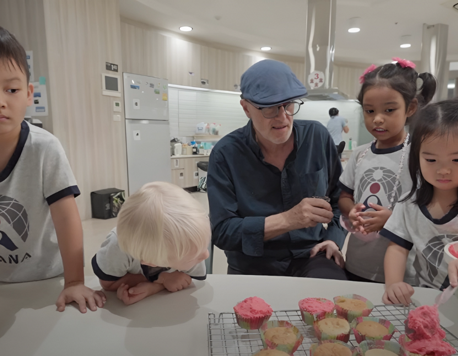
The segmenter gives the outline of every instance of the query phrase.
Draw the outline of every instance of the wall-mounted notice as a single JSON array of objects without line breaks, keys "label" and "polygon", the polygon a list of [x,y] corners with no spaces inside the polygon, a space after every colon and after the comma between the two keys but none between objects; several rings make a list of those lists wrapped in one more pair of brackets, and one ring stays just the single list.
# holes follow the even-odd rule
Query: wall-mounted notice
[{"label": "wall-mounted notice", "polygon": [[30,75],[29,82],[33,82],[34,81],[34,77],[33,60],[33,51],[26,51],[26,56],[29,69]]},{"label": "wall-mounted notice", "polygon": [[106,63],[106,70],[112,71],[114,72],[118,72],[118,65],[113,63],[107,62]]},{"label": "wall-mounted notice", "polygon": [[40,77],[40,82],[32,82],[34,88],[33,99],[32,105],[27,108],[26,113],[27,116],[37,117],[38,116],[48,116],[48,107],[47,90],[44,78]]}]

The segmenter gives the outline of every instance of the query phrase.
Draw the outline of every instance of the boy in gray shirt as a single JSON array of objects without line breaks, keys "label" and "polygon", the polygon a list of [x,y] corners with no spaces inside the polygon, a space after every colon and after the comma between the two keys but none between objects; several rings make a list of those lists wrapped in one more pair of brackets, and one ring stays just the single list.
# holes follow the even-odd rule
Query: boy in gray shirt
[{"label": "boy in gray shirt", "polygon": [[83,259],[83,237],[81,223],[75,200],[80,193],[64,151],[58,139],[46,131],[30,125],[23,120],[27,106],[31,105],[33,98],[33,86],[29,81],[29,74],[25,51],[16,39],[6,30],[0,27],[0,267],[0,282],[24,282],[51,278],[64,273],[65,286],[56,303],[58,311],[63,311],[68,303],[77,302],[81,312],[86,313],[86,302],[92,311],[103,306],[105,299],[104,293],[95,292],[84,285]]}]

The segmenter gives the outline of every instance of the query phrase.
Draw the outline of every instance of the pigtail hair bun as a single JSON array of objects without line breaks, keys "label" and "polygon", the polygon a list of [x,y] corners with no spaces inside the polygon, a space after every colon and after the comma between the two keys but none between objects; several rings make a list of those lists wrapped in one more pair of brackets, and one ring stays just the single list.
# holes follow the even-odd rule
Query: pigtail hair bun
[{"label": "pigtail hair bun", "polygon": [[[426,72],[419,74],[419,78],[423,79],[422,80],[422,84],[419,90],[420,92],[417,96],[417,97],[422,104],[425,105],[429,103],[433,97],[435,93],[436,89],[436,80],[433,75],[427,72]],[[418,96],[422,96],[419,99]]]}]

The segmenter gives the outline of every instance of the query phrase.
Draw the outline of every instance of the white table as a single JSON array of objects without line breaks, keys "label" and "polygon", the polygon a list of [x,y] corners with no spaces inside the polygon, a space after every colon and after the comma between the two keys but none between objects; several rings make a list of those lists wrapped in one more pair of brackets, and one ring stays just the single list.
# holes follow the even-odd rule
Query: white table
[{"label": "white table", "polygon": [[[205,282],[194,281],[194,286],[176,293],[163,292],[131,306],[124,306],[113,293],[108,293],[108,301],[103,309],[83,315],[70,305],[63,313],[56,313],[54,303],[61,289],[61,278],[38,282],[15,284],[0,284],[0,356],[27,356],[31,355],[52,356],[90,356],[94,355],[125,356],[129,355],[142,356],[171,355],[208,356],[207,333],[207,313],[231,312],[234,305],[248,296],[258,296],[264,299],[276,310],[297,309],[299,300],[306,297],[322,297],[330,299],[336,295],[356,293],[364,296],[376,304],[381,304],[383,285],[366,283],[283,277],[209,275]],[[458,334],[458,300],[454,298],[440,308],[442,324],[454,334]],[[438,291],[427,289],[417,288],[414,297],[416,304],[433,304]],[[98,288],[98,279],[89,276],[87,283],[91,288]]]}]

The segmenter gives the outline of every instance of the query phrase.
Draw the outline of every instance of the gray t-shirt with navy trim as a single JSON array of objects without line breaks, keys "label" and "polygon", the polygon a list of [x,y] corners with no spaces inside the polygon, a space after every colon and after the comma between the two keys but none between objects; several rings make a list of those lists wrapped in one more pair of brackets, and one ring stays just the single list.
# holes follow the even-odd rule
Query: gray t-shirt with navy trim
[{"label": "gray t-shirt with navy trim", "polygon": [[51,216],[49,205],[69,195],[78,196],[79,192],[75,179],[64,151],[58,139],[49,132],[23,121],[18,145],[6,167],[0,174],[0,282],[23,282],[51,278],[63,273],[63,265],[57,241],[57,236]]},{"label": "gray t-shirt with navy trim", "polygon": [[[134,258],[125,252],[119,247],[116,228],[113,228],[110,232],[98,251],[92,260],[92,265],[94,273],[99,279],[107,281],[114,281],[118,280],[128,273],[133,274],[143,274],[148,280],[152,282],[156,280],[161,272],[173,273],[176,269],[164,267],[154,267],[142,265],[140,261]],[[206,277],[206,271],[205,262],[201,261],[189,270],[185,271],[180,271],[187,274],[191,277],[198,280],[204,280]]]},{"label": "gray t-shirt with navy trim", "polygon": [[[367,205],[371,202],[384,207],[388,207],[394,192],[394,204],[398,201],[403,194],[410,191],[412,184],[408,169],[408,159],[410,148],[410,143],[406,148],[402,164],[403,166],[400,176],[400,180],[395,188],[395,184],[402,155],[403,144],[392,148],[384,149],[377,149],[374,142],[359,147],[353,152],[345,169],[340,178],[339,184],[343,191],[353,195],[355,203],[361,203],[365,205],[367,210],[374,210]],[[354,234],[350,234],[346,258],[346,269],[355,275],[381,283],[385,282],[384,269],[384,256],[390,241],[379,235],[377,239],[370,241],[365,241]],[[418,284],[412,264],[415,253],[412,253],[409,258],[405,281],[410,284],[414,285]],[[358,162],[367,149],[365,156]]]},{"label": "gray t-shirt with navy trim", "polygon": [[388,239],[404,248],[408,250],[415,249],[415,260],[413,264],[415,270],[419,278],[421,287],[427,287],[439,289],[443,289],[449,286],[448,271],[448,265],[444,259],[444,247],[449,243],[458,241],[458,211],[453,210],[440,219],[433,219],[425,206],[419,206],[412,201],[416,198],[414,197],[408,201],[399,203],[395,207],[392,215],[380,233]]}]

